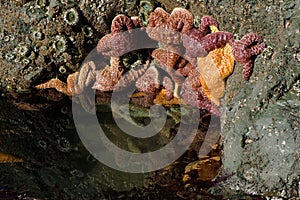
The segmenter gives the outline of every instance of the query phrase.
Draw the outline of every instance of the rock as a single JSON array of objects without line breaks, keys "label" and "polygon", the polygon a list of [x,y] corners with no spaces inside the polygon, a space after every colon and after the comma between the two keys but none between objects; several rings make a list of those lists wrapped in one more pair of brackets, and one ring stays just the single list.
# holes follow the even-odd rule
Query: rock
[{"label": "rock", "polygon": [[[227,80],[226,93],[222,103],[222,136],[223,144],[222,169],[224,174],[235,173],[235,175],[222,186],[235,190],[237,189],[252,194],[269,195],[286,198],[290,198],[300,196],[299,190],[300,170],[300,135],[300,112],[300,95],[299,90],[300,64],[296,54],[299,52],[299,38],[299,22],[295,17],[299,11],[300,2],[296,3],[293,1],[286,1],[272,5],[266,5],[266,13],[264,20],[261,12],[256,13],[253,18],[268,47],[266,51],[256,60],[254,72],[249,82],[244,82],[240,75],[241,67],[238,63],[235,68],[235,73]],[[287,7],[289,10],[279,10],[283,7]],[[243,36],[244,30],[238,33]]]}]

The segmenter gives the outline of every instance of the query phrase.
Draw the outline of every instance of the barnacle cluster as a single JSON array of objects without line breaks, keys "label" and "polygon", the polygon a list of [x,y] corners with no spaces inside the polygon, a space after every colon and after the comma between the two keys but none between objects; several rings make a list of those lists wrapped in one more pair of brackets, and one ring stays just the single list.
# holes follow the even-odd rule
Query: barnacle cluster
[{"label": "barnacle cluster", "polygon": [[[13,1],[16,2],[24,2],[17,6],[8,2],[1,4],[1,17],[3,20],[0,32],[0,44],[1,60],[0,64],[2,67],[1,76],[1,86],[10,92],[19,92],[18,88],[29,89],[33,83],[42,76],[53,76],[45,72],[53,72],[55,76],[62,77],[78,69],[82,60],[97,42],[100,36],[105,33],[105,27],[98,31],[99,35],[95,33],[95,27],[91,24],[89,20],[83,19],[87,16],[82,14],[87,10],[88,5],[81,5],[69,0],[60,1],[40,0]],[[64,66],[66,70],[59,69],[59,66]],[[105,1],[102,2],[105,6]],[[104,10],[103,15],[106,15]],[[80,21],[80,28],[78,25]]]},{"label": "barnacle cluster", "polygon": [[[127,74],[122,77],[127,70],[122,61],[121,56],[127,53],[127,49],[133,49],[140,41],[131,34],[130,30],[144,26],[144,24],[139,18],[135,17],[130,18],[121,14],[115,17],[111,26],[111,33],[104,36],[98,43],[96,51],[104,56],[110,57],[110,65],[105,66],[103,70],[96,70],[96,63],[92,61],[85,63],[80,71],[69,76],[66,84],[56,78],[35,87],[41,89],[54,88],[68,95],[81,93],[85,88],[92,84],[92,88],[102,91],[111,91],[124,88],[134,82],[138,92],[142,92],[147,96],[151,96],[153,102],[160,104],[169,105],[172,99],[176,99],[176,103],[182,102],[205,109],[217,115],[221,114],[216,107],[220,104],[219,99],[223,96],[225,88],[225,78],[232,74],[235,59],[244,65],[243,70],[244,79],[248,80],[252,70],[255,56],[259,55],[265,47],[261,37],[253,33],[249,33],[240,40],[235,41],[232,33],[219,31],[216,20],[208,16],[203,17],[199,28],[194,28],[194,19],[192,13],[185,9],[181,8],[175,8],[170,15],[161,8],[156,8],[149,16],[147,28],[140,29],[146,32],[149,38],[149,42],[153,42],[157,41],[159,48],[150,50],[151,56],[143,63],[143,67],[131,69]],[[150,64],[152,58],[156,63],[160,63],[160,67]],[[161,68],[166,72],[162,74]],[[150,5],[147,8],[151,9]]]}]

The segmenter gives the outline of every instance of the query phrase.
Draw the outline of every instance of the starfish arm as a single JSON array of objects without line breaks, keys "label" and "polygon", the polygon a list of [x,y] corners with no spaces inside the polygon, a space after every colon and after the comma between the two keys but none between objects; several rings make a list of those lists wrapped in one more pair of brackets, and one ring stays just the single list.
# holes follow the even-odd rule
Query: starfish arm
[{"label": "starfish arm", "polygon": [[196,64],[194,65],[190,64],[192,63],[187,63],[184,67],[180,68],[177,69],[178,72],[184,76],[187,76],[190,72],[192,70],[195,68]]},{"label": "starfish arm", "polygon": [[183,8],[175,8],[172,12],[168,20],[168,28],[169,26],[172,30],[177,31],[184,33],[188,32],[193,27],[194,19],[192,13],[187,10]]},{"label": "starfish arm", "polygon": [[159,7],[155,9],[150,15],[148,21],[148,27],[150,27],[163,26],[166,22],[166,21],[170,16],[170,14],[161,8]]},{"label": "starfish arm", "polygon": [[205,35],[209,33],[210,33],[210,26],[214,26],[218,28],[218,24],[216,20],[213,18],[209,16],[203,16],[201,20],[201,23],[198,30],[204,34]]},{"label": "starfish arm", "polygon": [[152,94],[157,93],[155,92],[159,89],[160,85],[159,77],[159,73],[156,67],[152,66],[150,66],[144,74],[144,75],[139,78],[136,82],[135,85],[138,90],[139,91]]},{"label": "starfish arm", "polygon": [[243,64],[243,76],[244,80],[249,80],[250,77],[253,71],[254,62],[253,58],[252,60],[250,59],[247,63]]},{"label": "starfish arm", "polygon": [[[233,42],[232,49],[235,60],[243,65],[243,77],[245,80],[249,80],[253,70],[254,61],[256,56],[262,53],[266,45],[260,42],[262,42],[262,37],[257,34],[253,33],[248,33],[250,34],[245,35],[241,40]],[[261,43],[262,44],[257,44],[260,43]]]},{"label": "starfish arm", "polygon": [[100,53],[105,56],[114,57],[119,57],[131,50],[134,50],[136,47],[136,39],[133,34],[127,31],[124,32],[117,32],[106,35],[100,39],[98,43],[96,48],[98,53],[100,54]]},{"label": "starfish arm", "polygon": [[113,20],[111,26],[111,34],[119,33],[125,31],[129,30],[134,28],[134,24],[132,20],[128,17],[122,14],[120,14],[116,16]]},{"label": "starfish arm", "polygon": [[134,26],[134,28],[139,28],[143,27],[143,25],[139,17],[138,16],[135,16],[131,17],[131,20]]},{"label": "starfish arm", "polygon": [[249,33],[242,37],[242,39],[240,41],[246,46],[250,46],[255,43],[261,43],[263,41],[262,37],[255,33]]},{"label": "starfish arm", "polygon": [[146,63],[141,66],[135,67],[137,68],[132,69],[124,74],[118,82],[117,84],[117,88],[115,89],[119,89],[124,88],[129,86],[137,80],[145,73],[149,66],[149,61],[146,62]]},{"label": "starfish arm", "polygon": [[200,38],[202,38],[201,33],[199,36],[199,31],[193,29],[189,31],[188,34],[184,34],[182,38],[183,45],[185,48],[185,52],[186,56],[190,58],[203,57],[207,55],[208,53],[205,49],[202,42],[201,43]]},{"label": "starfish arm", "polygon": [[73,95],[72,94],[67,87],[67,84],[63,82],[56,78],[50,80],[45,83],[40,84],[35,86],[35,88],[40,89],[46,89],[53,88],[60,92],[65,94],[69,96]]},{"label": "starfish arm", "polygon": [[176,64],[178,61],[180,57],[179,55],[171,51],[166,50],[162,49],[156,49],[152,52],[151,56],[162,65],[165,67],[170,68],[175,68]]},{"label": "starfish arm", "polygon": [[75,93],[77,94],[81,93],[84,89],[92,83],[95,82],[96,75],[95,74],[96,67],[94,62],[92,61],[85,63],[80,70],[80,71],[77,78],[76,76],[76,83],[74,78],[74,80],[70,80],[70,84],[69,82],[68,85],[71,85],[71,83],[76,84],[74,85]]},{"label": "starfish arm", "polygon": [[233,34],[228,32],[224,32],[220,31],[221,32],[212,33],[205,36],[201,39],[201,43],[203,47],[204,47],[207,52],[209,52],[217,48],[219,48],[223,45],[230,42],[233,38]]},{"label": "starfish arm", "polygon": [[166,100],[171,100],[173,98],[174,86],[172,80],[168,77],[164,77],[163,82],[164,83],[162,83],[164,87],[166,90]]},{"label": "starfish arm", "polygon": [[251,57],[251,55],[248,48],[246,48],[246,46],[240,41],[235,41],[232,46],[232,50],[235,60],[240,63],[243,64],[247,62],[248,62]]},{"label": "starfish arm", "polygon": [[0,152],[0,163],[7,163],[20,162],[24,162],[24,160],[20,158],[18,158],[9,154],[2,152]]},{"label": "starfish arm", "polygon": [[205,109],[214,114],[218,116],[221,114],[218,108],[204,93],[201,86],[197,88],[195,88],[192,86],[188,77],[184,83],[183,83],[180,94],[181,94],[181,97],[185,103],[191,105],[191,106],[195,106],[199,108]]},{"label": "starfish arm", "polygon": [[266,44],[264,43],[260,44],[258,44],[251,47],[250,49],[250,53],[252,56],[256,56],[262,53],[266,46]]},{"label": "starfish arm", "polygon": [[108,35],[103,36],[99,41],[96,48],[98,53],[102,53],[103,55],[107,55],[109,56],[111,54],[112,50],[110,46],[111,34],[106,34]]}]

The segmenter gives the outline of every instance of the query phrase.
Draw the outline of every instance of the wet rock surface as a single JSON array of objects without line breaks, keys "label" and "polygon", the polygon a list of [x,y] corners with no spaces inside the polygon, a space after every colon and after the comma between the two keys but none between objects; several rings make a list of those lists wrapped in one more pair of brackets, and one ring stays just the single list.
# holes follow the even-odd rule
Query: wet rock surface
[{"label": "wet rock surface", "polygon": [[[174,191],[162,194],[154,191],[163,189],[157,186],[151,190],[147,189],[133,190],[129,193],[113,193],[109,189],[127,190],[135,185],[144,185],[138,181],[145,177],[131,175],[132,182],[128,183],[128,176],[109,169],[101,165],[86,152],[72,125],[71,105],[70,101],[54,91],[36,95],[32,102],[29,93],[34,93],[33,85],[55,77],[65,80],[67,75],[78,69],[85,57],[103,35],[109,32],[110,23],[114,16],[122,12],[131,16],[142,15],[146,19],[153,6],[162,6],[169,12],[176,7],[185,7],[195,15],[195,25],[199,24],[202,15],[210,15],[218,21],[220,29],[235,33],[238,38],[249,32],[255,32],[263,36],[268,48],[256,59],[254,71],[248,83],[242,79],[242,65],[236,64],[233,75],[228,78],[225,95],[222,101],[222,140],[223,144],[222,167],[222,175],[235,174],[226,181],[210,190],[215,196],[203,196],[207,198],[246,198],[245,194],[272,196],[288,198],[299,197],[300,165],[299,155],[300,143],[300,80],[300,49],[299,31],[300,4],[296,0],[274,1],[195,1],[172,1],[168,0],[150,1],[123,1],[23,0],[0,2],[1,11],[0,18],[0,53],[1,107],[0,118],[1,130],[0,150],[24,158],[27,162],[11,164],[0,164],[1,175],[0,184],[8,185],[13,189],[36,197],[53,199],[96,198],[111,198],[148,197],[159,198],[167,195],[178,198]],[[30,110],[48,108],[47,112],[25,111],[18,108],[26,108]],[[40,104],[35,107],[29,104]],[[111,182],[112,178],[118,181]]]},{"label": "wet rock surface", "polygon": [[299,140],[300,126],[299,122],[300,94],[298,89],[300,73],[299,46],[299,9],[300,4],[293,1],[285,1],[277,4],[254,5],[246,4],[244,8],[253,8],[248,11],[254,24],[242,25],[238,31],[238,35],[242,35],[250,30],[259,31],[268,47],[263,54],[256,60],[254,72],[249,82],[243,81],[240,75],[240,65],[236,64],[235,73],[227,79],[226,93],[222,103],[223,107],[222,122],[223,157],[223,171],[236,173],[226,185],[233,189],[238,189],[248,193],[255,194],[272,195],[286,198],[299,197],[299,180],[300,168],[299,153],[300,145]]}]

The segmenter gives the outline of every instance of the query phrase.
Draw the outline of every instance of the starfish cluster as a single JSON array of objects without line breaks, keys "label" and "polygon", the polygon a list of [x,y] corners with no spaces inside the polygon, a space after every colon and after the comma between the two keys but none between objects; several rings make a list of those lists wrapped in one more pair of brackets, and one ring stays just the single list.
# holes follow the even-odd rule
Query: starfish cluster
[{"label": "starfish cluster", "polygon": [[[94,61],[84,63],[80,71],[69,75],[66,83],[56,79],[52,79],[45,83],[35,86],[39,89],[54,88],[63,93],[69,95],[79,94],[88,87],[104,92],[125,88],[130,85],[135,84],[138,94],[144,94],[135,96],[147,96],[147,101],[167,105],[183,103],[205,109],[216,115],[220,115],[218,108],[225,89],[225,79],[232,73],[235,60],[243,65],[243,78],[248,80],[253,70],[254,61],[256,56],[262,53],[265,47],[261,37],[254,33],[247,34],[240,40],[234,40],[232,33],[219,31],[217,21],[209,16],[204,16],[198,29],[194,27],[194,17],[188,10],[181,8],[175,8],[170,15],[161,8],[156,8],[149,16],[148,24],[145,28],[137,17],[128,17],[124,15],[118,15],[112,20],[111,33],[101,38],[97,46],[97,53],[101,56],[110,58],[110,64]],[[140,43],[146,44],[157,43],[156,48],[148,49],[146,58],[139,62],[140,67],[135,67],[129,70],[123,65],[122,56],[135,49]],[[131,32],[137,30],[146,37],[137,38]]]}]

